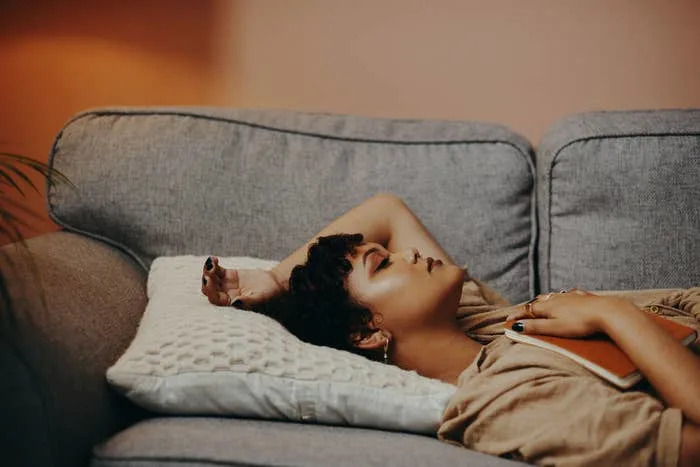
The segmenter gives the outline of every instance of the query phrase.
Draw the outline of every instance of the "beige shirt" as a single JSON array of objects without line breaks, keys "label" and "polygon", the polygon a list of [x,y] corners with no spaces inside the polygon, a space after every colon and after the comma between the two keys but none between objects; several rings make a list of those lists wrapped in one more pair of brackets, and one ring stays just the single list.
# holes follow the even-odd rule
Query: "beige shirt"
[{"label": "beige shirt", "polygon": [[[601,379],[570,359],[545,349],[513,341],[503,336],[502,322],[512,309],[492,294],[484,299],[483,284],[471,281],[465,283],[458,318],[467,335],[485,344],[473,361],[460,376],[457,392],[446,408],[438,435],[440,439],[490,454],[542,465],[676,466],[678,462],[682,416],[681,409],[666,407],[646,381],[623,391]],[[692,289],[662,293],[650,300],[648,296],[627,297],[637,302],[645,300],[647,305],[656,304],[655,312],[696,328],[700,332],[700,287]],[[697,352],[700,348],[700,337],[691,348]]]}]

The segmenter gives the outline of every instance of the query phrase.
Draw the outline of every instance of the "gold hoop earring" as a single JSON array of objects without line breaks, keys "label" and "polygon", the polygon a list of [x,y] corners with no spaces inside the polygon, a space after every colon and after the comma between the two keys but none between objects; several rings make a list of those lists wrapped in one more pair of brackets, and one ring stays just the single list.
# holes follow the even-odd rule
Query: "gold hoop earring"
[{"label": "gold hoop earring", "polygon": [[383,357],[384,359],[384,363],[387,364],[389,363],[388,356],[388,349],[390,341],[390,339],[389,337],[385,337],[384,348],[384,353]]}]

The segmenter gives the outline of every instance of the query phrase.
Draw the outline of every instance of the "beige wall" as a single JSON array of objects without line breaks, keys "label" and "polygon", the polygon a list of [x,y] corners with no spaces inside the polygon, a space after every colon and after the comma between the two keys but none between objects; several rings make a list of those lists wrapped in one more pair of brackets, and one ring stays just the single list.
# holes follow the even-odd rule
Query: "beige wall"
[{"label": "beige wall", "polygon": [[[1,1],[0,7],[0,55],[2,62],[0,97],[0,149],[18,150],[45,161],[53,136],[69,116],[83,108],[106,105],[216,105],[256,108],[268,107],[408,118],[473,119],[503,123],[536,143],[549,124],[569,113],[598,109],[700,107],[700,2],[692,0],[291,0],[210,0],[90,1]],[[50,222],[33,222],[34,234],[54,229]],[[39,211],[45,210],[40,195],[25,201]]]},{"label": "beige wall", "polygon": [[249,1],[232,3],[230,18],[235,21],[224,43],[228,48],[221,55],[228,60],[226,68],[235,79],[229,83],[230,98],[242,106],[271,106],[344,112],[381,116],[474,119],[501,122],[536,142],[547,126],[563,115],[586,110],[700,106],[700,1],[589,0],[446,0],[336,1],[319,0],[298,2]]}]

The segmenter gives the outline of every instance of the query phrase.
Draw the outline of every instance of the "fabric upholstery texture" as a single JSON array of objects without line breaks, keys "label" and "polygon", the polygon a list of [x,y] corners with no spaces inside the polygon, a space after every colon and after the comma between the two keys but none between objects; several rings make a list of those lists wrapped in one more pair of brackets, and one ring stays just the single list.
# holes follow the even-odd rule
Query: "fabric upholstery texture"
[{"label": "fabric upholstery texture", "polygon": [[388,432],[358,428],[219,418],[179,418],[156,418],[136,424],[95,448],[92,467],[143,467],[169,464],[192,466],[226,465],[305,466],[410,466],[466,465],[478,467],[527,465],[448,445],[431,438],[412,434]]},{"label": "fabric upholstery texture", "polygon": [[2,403],[0,421],[0,449],[3,465],[77,466],[87,464],[90,449],[95,443],[141,418],[141,411],[108,389],[104,376],[107,368],[132,339],[146,302],[144,286],[145,274],[129,257],[107,245],[74,233],[58,232],[35,237],[27,241],[28,251],[12,244],[0,249],[4,277],[7,282],[12,305],[12,309],[0,309],[0,399]]},{"label": "fabric upholstery texture", "polygon": [[539,226],[539,278],[541,291],[555,290],[574,286],[593,290],[691,287],[700,283],[700,135],[700,110],[669,110],[671,111],[594,112],[572,116],[561,121],[545,135],[537,152]]},{"label": "fabric upholstery texture", "polygon": [[[72,119],[57,137],[50,161],[77,185],[76,192],[62,185],[48,190],[49,213],[61,226],[120,248],[146,268],[156,256],[183,254],[253,255],[281,259],[335,217],[379,190],[402,196],[454,258],[515,303],[535,292],[577,286],[595,290],[692,286],[698,284],[698,231],[698,110],[634,112],[595,112],[566,118],[549,130],[538,150],[539,253],[535,251],[533,163],[529,143],[501,126],[478,123],[394,120],[274,111],[250,111],[208,108],[118,108],[88,111]],[[0,366],[7,378],[0,380],[0,450],[8,464],[67,466],[85,465],[90,447],[144,415],[108,390],[103,372],[129,344],[145,306],[144,269],[112,248],[81,235],[58,233],[29,240],[49,306],[23,288],[34,280],[26,266],[5,268],[14,304],[12,313],[0,313]],[[502,465],[509,462],[458,448],[453,460],[446,450],[457,449],[427,438],[351,428],[225,419],[215,421],[180,417],[133,425],[96,449],[96,465],[251,465],[261,458],[272,464],[308,464],[308,456],[324,465],[354,462],[358,452],[370,452],[379,464],[422,464],[425,451],[428,464]],[[14,246],[0,249],[15,260]],[[434,452],[415,439],[433,443]]]},{"label": "fabric upholstery texture", "polygon": [[77,191],[60,185],[47,190],[51,218],[66,228],[107,240],[133,255],[146,267],[154,257],[184,254],[261,257],[281,260],[335,218],[379,191],[390,192],[402,197],[458,264],[468,264],[471,274],[487,282],[511,301],[526,300],[534,291],[534,164],[528,142],[500,125],[480,123],[382,119],[277,111],[181,108],[147,109],[104,109],[83,113],[69,122],[56,139],[49,162],[76,183]]},{"label": "fabric upholstery texture", "polygon": [[[200,291],[200,280],[205,256],[158,257],[152,264],[148,279],[148,305],[134,340],[119,361],[107,371],[107,379],[133,401],[156,412],[177,414],[224,415],[350,425],[436,434],[444,407],[456,388],[452,385],[343,351],[302,342],[275,320],[257,313],[212,305]],[[250,258],[233,258],[219,257],[221,266],[238,269],[257,268],[270,269],[276,262]]]}]

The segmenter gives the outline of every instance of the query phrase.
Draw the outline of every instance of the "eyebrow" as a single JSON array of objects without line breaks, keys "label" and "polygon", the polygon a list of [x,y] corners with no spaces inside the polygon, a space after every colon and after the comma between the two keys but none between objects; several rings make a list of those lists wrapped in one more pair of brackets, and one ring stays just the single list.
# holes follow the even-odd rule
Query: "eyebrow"
[{"label": "eyebrow", "polygon": [[379,249],[376,247],[372,247],[364,252],[363,254],[362,263],[363,261],[363,265],[366,269],[366,260],[368,256],[372,253],[377,252]]}]

